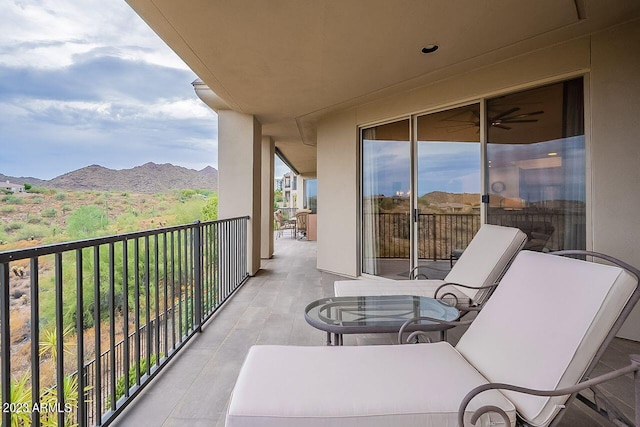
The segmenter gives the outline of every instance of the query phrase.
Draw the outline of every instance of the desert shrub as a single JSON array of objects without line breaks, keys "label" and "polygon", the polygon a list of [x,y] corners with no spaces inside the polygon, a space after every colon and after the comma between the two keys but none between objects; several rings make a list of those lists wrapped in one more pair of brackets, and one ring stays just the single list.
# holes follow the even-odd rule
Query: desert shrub
[{"label": "desert shrub", "polygon": [[195,190],[196,194],[198,194],[207,197],[209,197],[215,193],[214,191],[205,189],[197,189]]},{"label": "desert shrub", "polygon": [[15,239],[20,240],[28,240],[32,239],[45,237],[49,235],[50,233],[49,227],[43,225],[37,224],[28,224],[28,225],[18,230],[15,234]]},{"label": "desert shrub", "polygon": [[69,203],[63,203],[62,205],[62,209],[63,213],[65,213],[69,212],[73,209],[71,204]]},{"label": "desert shrub", "polygon": [[43,203],[44,199],[42,197],[38,196],[36,197],[35,197],[31,200],[32,204],[39,204]]},{"label": "desert shrub", "polygon": [[212,220],[216,220],[218,217],[218,198],[217,194],[211,195],[202,208],[202,216],[203,220],[207,221]]},{"label": "desert shrub", "polygon": [[67,220],[67,233],[73,238],[84,238],[93,237],[106,230],[108,222],[107,212],[95,205],[87,205],[78,208],[70,214]]},{"label": "desert shrub", "polygon": [[31,187],[30,189],[26,190],[29,193],[44,194],[49,192],[49,189],[48,189],[44,187]]},{"label": "desert shrub", "polygon": [[24,224],[23,224],[19,222],[13,222],[4,227],[5,231],[10,232],[21,229],[24,227]]},{"label": "desert shrub", "polygon": [[41,218],[34,217],[27,219],[27,223],[32,224],[38,224],[42,221]]},{"label": "desert shrub", "polygon": [[65,193],[59,193],[54,196],[55,199],[61,201],[61,200],[65,200],[67,196]]},{"label": "desert shrub", "polygon": [[52,218],[57,216],[57,212],[56,209],[52,208],[47,208],[42,211],[41,216],[47,218]]},{"label": "desert shrub", "polygon": [[0,213],[4,214],[8,214],[13,213],[16,211],[16,208],[12,206],[2,206],[0,209]]},{"label": "desert shrub", "polygon": [[186,224],[194,222],[196,220],[203,220],[203,212],[202,210],[205,203],[204,200],[198,198],[194,198],[190,200],[182,203],[177,203],[171,212],[175,217],[174,224]]},{"label": "desert shrub", "polygon": [[1,200],[6,203],[9,204],[21,204],[25,201],[21,198],[12,194],[9,194],[4,196]]},{"label": "desert shrub", "polygon": [[182,199],[188,199],[195,195],[196,193],[196,191],[194,190],[188,189],[184,189],[179,191],[179,198]]}]

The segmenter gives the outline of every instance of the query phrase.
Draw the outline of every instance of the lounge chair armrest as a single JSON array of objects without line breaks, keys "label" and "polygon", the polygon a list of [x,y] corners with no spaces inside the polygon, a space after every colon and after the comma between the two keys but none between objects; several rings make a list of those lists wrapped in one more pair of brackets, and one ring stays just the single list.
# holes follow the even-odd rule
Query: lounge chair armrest
[{"label": "lounge chair armrest", "polygon": [[427,275],[422,273],[418,273],[420,267],[424,267],[422,266],[417,266],[410,270],[409,275],[409,280],[416,280],[421,278],[427,280],[429,280],[428,279]]},{"label": "lounge chair armrest", "polygon": [[[635,372],[636,382],[636,393],[640,394],[640,356],[635,354],[630,356],[631,362],[628,366],[599,376],[582,382],[572,386],[554,390],[541,390],[531,389],[514,385],[501,383],[490,383],[476,387],[467,394],[460,405],[458,413],[458,423],[459,427],[464,427],[464,416],[467,406],[473,398],[484,391],[493,390],[506,390],[538,396],[546,396],[550,397],[557,396],[570,395],[602,383],[630,373]],[[484,406],[477,409],[473,414],[471,420],[471,424],[475,425],[480,416],[489,412],[495,412],[501,415],[504,421],[506,426],[510,427],[511,425],[506,413],[500,408],[493,406]],[[636,426],[638,422],[640,408],[636,406]],[[636,396],[637,406],[640,405],[640,396]]]},{"label": "lounge chair armrest", "polygon": [[478,287],[474,286],[466,285],[461,284],[452,282],[448,282],[439,286],[436,290],[434,294],[434,299],[439,299],[438,294],[440,290],[448,286],[455,286],[464,288],[477,290],[490,289],[496,288],[499,285],[497,284],[490,285]]},{"label": "lounge chair armrest", "polygon": [[431,321],[431,322],[449,326],[453,327],[456,326],[463,326],[470,325],[474,320],[467,320],[463,321],[459,320],[453,321],[447,321],[439,319],[428,317],[420,316],[422,317],[416,317],[409,319],[403,323],[398,333],[398,344],[405,344],[402,339],[402,334],[406,331],[407,327],[414,323],[424,320]]}]

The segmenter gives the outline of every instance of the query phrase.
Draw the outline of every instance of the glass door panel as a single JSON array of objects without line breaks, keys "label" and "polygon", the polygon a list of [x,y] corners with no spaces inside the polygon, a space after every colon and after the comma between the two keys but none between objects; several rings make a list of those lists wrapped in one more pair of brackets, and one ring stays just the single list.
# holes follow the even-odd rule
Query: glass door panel
[{"label": "glass door panel", "polygon": [[581,78],[487,100],[487,127],[488,139],[487,150],[489,197],[488,223],[518,227],[528,234],[527,250],[548,251],[564,249],[586,249],[586,159],[585,155],[583,82]]},{"label": "glass door panel", "polygon": [[416,185],[417,190],[416,209],[417,227],[416,231],[417,265],[421,267],[418,272],[430,278],[443,278],[449,270],[449,263],[433,263],[439,260],[449,260],[453,251],[463,251],[480,227],[481,191],[480,110],[479,103],[440,112],[417,117],[417,170]]},{"label": "glass door panel", "polygon": [[410,123],[408,119],[362,130],[362,273],[388,277],[397,279],[408,276],[411,264],[410,232],[411,228],[410,203],[410,172],[411,158]]}]

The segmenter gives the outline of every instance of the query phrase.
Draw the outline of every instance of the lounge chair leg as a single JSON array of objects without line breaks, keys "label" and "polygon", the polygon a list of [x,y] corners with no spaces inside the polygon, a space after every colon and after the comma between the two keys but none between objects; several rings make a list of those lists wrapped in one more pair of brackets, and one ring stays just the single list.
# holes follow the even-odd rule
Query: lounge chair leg
[{"label": "lounge chair leg", "polygon": [[331,346],[332,345],[331,334],[332,333],[328,332],[326,333],[327,337],[326,344],[327,346]]}]

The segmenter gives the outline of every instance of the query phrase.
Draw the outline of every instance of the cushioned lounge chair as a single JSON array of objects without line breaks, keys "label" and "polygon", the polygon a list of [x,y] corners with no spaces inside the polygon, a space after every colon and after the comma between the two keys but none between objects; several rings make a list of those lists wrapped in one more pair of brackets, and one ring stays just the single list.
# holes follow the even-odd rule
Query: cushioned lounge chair
[{"label": "cushioned lounge chair", "polygon": [[[540,426],[555,425],[561,417],[565,407],[575,396],[575,386],[590,376],[599,358],[639,298],[638,283],[639,271],[623,263],[613,266],[523,250],[515,259],[496,290],[474,321],[460,322],[470,325],[455,348],[446,342],[410,345],[337,347],[256,346],[250,349],[234,388],[226,416],[226,427],[255,426],[314,426],[470,426],[473,418],[478,417],[476,425],[523,425]],[[640,393],[640,357],[636,357],[628,367],[582,384],[587,387],[600,380],[636,372],[636,391]],[[545,397],[505,390],[510,388],[501,382],[562,395]],[[564,251],[568,253],[588,254],[581,251]],[[635,401],[640,407],[640,394]]]},{"label": "cushioned lounge chair", "polygon": [[[454,298],[459,303],[466,306],[481,306],[493,291],[494,287],[514,257],[524,245],[527,238],[526,234],[516,228],[485,224],[479,230],[444,280],[431,279],[403,280],[379,280],[371,279],[340,281],[334,283],[335,296],[403,295],[412,295],[432,297],[438,297],[446,295]],[[453,285],[443,287],[447,282]],[[437,296],[435,292],[440,289]]]}]

